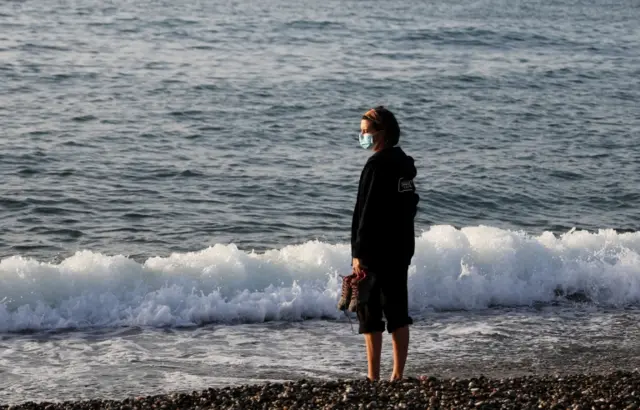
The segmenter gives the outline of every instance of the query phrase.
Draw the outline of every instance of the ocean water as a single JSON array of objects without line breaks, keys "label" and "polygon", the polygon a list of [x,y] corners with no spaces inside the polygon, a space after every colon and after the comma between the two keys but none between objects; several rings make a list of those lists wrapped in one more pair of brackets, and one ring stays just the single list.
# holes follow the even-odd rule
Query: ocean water
[{"label": "ocean water", "polygon": [[[361,337],[352,333],[348,319],[336,310],[340,275],[349,271],[349,229],[359,173],[369,154],[356,144],[360,115],[373,105],[384,104],[397,115],[402,129],[401,145],[416,161],[420,202],[415,256],[410,269],[410,307],[414,320],[408,374],[452,375],[579,371],[640,367],[640,110],[640,5],[635,1],[545,1],[451,0],[391,2],[314,1],[61,1],[25,0],[0,3],[0,382],[0,403],[102,396],[113,397],[305,377],[364,377],[366,366]],[[390,352],[384,351],[385,371],[390,367]]]}]

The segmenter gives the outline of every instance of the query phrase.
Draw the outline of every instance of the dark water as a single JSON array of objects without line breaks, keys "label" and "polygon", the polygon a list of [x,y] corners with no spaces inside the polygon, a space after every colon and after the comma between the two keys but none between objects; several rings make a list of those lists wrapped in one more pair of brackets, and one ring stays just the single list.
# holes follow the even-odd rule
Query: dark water
[{"label": "dark water", "polygon": [[3,2],[0,6],[0,227],[0,257],[19,255],[54,261],[81,249],[142,258],[233,242],[244,249],[264,250],[316,239],[326,242],[346,242],[358,175],[368,154],[355,143],[361,113],[372,106],[383,103],[396,113],[402,126],[402,146],[416,159],[419,170],[418,186],[422,199],[416,226],[423,230],[434,224],[465,226],[482,224],[537,233],[543,231],[564,232],[571,228],[637,230],[640,216],[640,50],[640,6],[637,1],[566,1],[509,2],[496,0],[419,2],[294,1],[111,1],[51,2],[30,0]]}]

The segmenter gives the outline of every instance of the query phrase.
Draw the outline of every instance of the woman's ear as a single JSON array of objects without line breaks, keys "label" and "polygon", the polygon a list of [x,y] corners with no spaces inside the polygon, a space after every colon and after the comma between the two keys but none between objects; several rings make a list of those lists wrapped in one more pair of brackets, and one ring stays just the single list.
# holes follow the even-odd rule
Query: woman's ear
[{"label": "woman's ear", "polygon": [[384,130],[380,130],[375,132],[374,137],[374,144],[376,149],[380,149],[386,147],[387,143],[386,136]]}]

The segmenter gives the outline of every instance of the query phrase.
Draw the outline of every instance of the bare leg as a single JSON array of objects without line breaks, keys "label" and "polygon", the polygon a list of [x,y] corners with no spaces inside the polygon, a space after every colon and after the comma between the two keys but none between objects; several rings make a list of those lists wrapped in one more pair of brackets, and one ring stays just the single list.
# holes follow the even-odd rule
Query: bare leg
[{"label": "bare leg", "polygon": [[393,346],[393,359],[394,361],[393,372],[390,380],[399,380],[403,378],[403,374],[408,352],[409,336],[409,326],[405,326],[395,330],[392,334]]},{"label": "bare leg", "polygon": [[367,354],[368,364],[368,378],[373,381],[379,380],[380,374],[381,351],[382,347],[382,332],[376,332],[372,333],[364,334]]}]

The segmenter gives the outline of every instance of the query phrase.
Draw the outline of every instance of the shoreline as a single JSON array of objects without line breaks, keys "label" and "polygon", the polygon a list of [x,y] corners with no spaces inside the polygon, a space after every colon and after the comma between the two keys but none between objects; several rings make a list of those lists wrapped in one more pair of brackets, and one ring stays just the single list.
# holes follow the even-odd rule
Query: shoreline
[{"label": "shoreline", "polygon": [[366,379],[325,381],[303,379],[293,382],[244,385],[187,392],[171,392],[164,394],[126,398],[118,400],[103,399],[57,402],[27,402],[11,405],[0,405],[0,410],[115,409],[269,409],[393,409],[522,409],[526,408],[549,409],[640,409],[640,370],[599,373],[586,373],[559,375],[534,375],[498,378],[480,376],[471,378],[440,378],[432,377],[410,378],[397,382],[370,382]]}]

